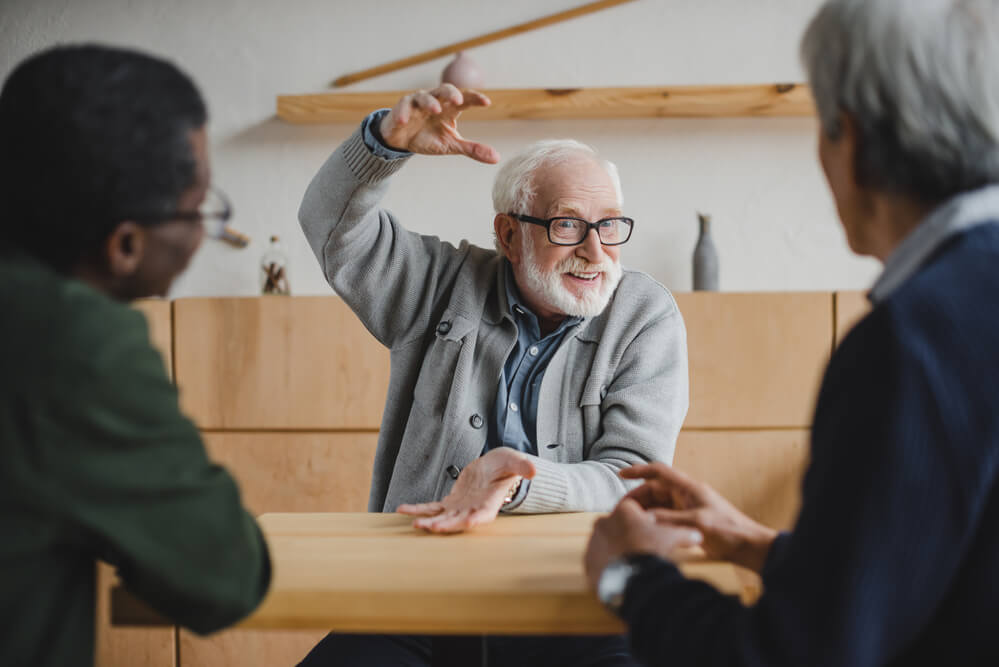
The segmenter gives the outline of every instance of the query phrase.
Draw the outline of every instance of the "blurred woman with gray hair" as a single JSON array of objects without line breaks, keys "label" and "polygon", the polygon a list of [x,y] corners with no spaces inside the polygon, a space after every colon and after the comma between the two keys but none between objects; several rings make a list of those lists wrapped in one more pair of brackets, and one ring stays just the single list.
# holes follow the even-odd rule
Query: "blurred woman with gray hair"
[{"label": "blurred woman with gray hair", "polygon": [[[802,53],[820,117],[819,156],[851,249],[881,259],[885,269],[870,292],[872,312],[851,331],[830,360],[814,416],[810,467],[804,483],[801,511],[793,531],[782,535],[746,517],[711,488],[658,463],[622,471],[622,477],[647,480],[595,526],[586,557],[587,573],[600,598],[628,623],[635,657],[654,665],[999,665],[999,643],[993,638],[999,621],[999,182],[999,0],[829,0],[821,8],[804,35]],[[762,574],[763,594],[751,608],[684,577],[670,561],[675,543],[700,542],[710,558],[729,560]]]}]

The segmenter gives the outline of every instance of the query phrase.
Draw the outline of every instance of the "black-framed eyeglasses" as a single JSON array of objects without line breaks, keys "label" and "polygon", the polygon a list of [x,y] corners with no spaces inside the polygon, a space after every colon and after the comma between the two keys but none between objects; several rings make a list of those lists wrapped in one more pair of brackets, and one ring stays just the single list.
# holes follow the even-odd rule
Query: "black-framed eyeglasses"
[{"label": "black-framed eyeglasses", "polygon": [[157,224],[175,220],[202,223],[206,236],[216,239],[223,239],[227,233],[227,224],[233,214],[233,207],[228,197],[218,188],[210,186],[202,203],[196,211],[176,211],[169,213],[149,216],[137,217],[138,221],[150,224]]},{"label": "black-framed eyeglasses", "polygon": [[545,227],[547,231],[548,239],[553,245],[572,246],[583,243],[591,229],[596,231],[601,244],[611,246],[625,244],[630,238],[634,225],[634,220],[627,217],[611,217],[592,222],[572,217],[556,217],[544,219],[522,214],[508,214],[517,220]]}]

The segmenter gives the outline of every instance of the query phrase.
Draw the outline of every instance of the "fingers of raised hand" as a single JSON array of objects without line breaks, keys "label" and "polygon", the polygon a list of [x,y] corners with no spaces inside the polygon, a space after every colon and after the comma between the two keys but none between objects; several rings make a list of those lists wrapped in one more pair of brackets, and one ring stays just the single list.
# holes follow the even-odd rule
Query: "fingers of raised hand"
[{"label": "fingers of raised hand", "polygon": [[500,157],[499,152],[489,145],[477,142],[474,142],[462,139],[459,143],[462,153],[468,157],[480,162],[491,164],[499,163]]},{"label": "fingers of raised hand", "polygon": [[396,510],[398,513],[412,516],[429,517],[440,515],[445,509],[444,505],[439,502],[430,502],[432,503],[408,504],[400,505]]},{"label": "fingers of raised hand", "polygon": [[444,83],[429,93],[439,100],[441,104],[448,104],[461,108],[465,100],[462,91],[452,84],[448,83]]}]

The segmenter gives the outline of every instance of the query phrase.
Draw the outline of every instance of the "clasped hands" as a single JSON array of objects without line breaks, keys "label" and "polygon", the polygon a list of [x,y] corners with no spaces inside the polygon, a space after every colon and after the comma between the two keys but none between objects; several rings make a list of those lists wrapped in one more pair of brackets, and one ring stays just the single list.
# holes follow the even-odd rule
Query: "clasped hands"
[{"label": "clasped hands", "polygon": [[591,586],[595,589],[603,571],[610,562],[625,555],[652,554],[668,560],[674,560],[682,548],[700,546],[709,559],[729,561],[757,572],[761,571],[777,532],[749,518],[708,485],[697,481],[663,463],[653,463],[624,469],[620,474],[625,479],[646,480],[643,484],[627,494],[611,514],[595,522],[584,559],[585,570]]},{"label": "clasped hands", "polygon": [[400,513],[415,516],[414,526],[435,533],[451,533],[462,532],[495,519],[513,485],[520,479],[531,479],[535,473],[535,466],[527,455],[507,447],[497,447],[475,460],[462,470],[450,493],[441,501],[416,504],[403,504],[396,509]]}]

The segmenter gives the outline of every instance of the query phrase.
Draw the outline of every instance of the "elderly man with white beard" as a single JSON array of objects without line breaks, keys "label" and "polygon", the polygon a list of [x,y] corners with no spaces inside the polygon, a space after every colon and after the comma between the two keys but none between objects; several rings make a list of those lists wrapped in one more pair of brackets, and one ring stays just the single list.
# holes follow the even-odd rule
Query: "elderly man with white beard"
[{"label": "elderly man with white beard", "polygon": [[[407,231],[391,213],[378,207],[390,177],[414,155],[463,155],[486,164],[500,161],[494,148],[462,138],[455,123],[462,110],[490,104],[483,94],[446,85],[404,96],[393,109],[373,112],[326,162],[308,187],[298,217],[328,281],[374,336],[391,350],[391,375],[373,473],[368,511],[412,513],[417,527],[438,533],[459,532],[493,520],[499,512],[536,513],[610,510],[628,489],[617,472],[636,463],[672,460],[676,439],[688,406],[686,339],[682,317],[669,291],[645,274],[620,269],[619,256],[636,223],[624,216],[617,169],[584,144],[567,140],[538,142],[500,168],[493,190],[495,249],[480,248],[463,241],[459,246]],[[430,648],[415,638],[355,638],[355,643],[330,635],[303,664],[406,664],[425,664]],[[537,655],[538,664],[633,664],[620,638],[564,640],[569,649]],[[532,664],[520,653],[511,663]]]}]

